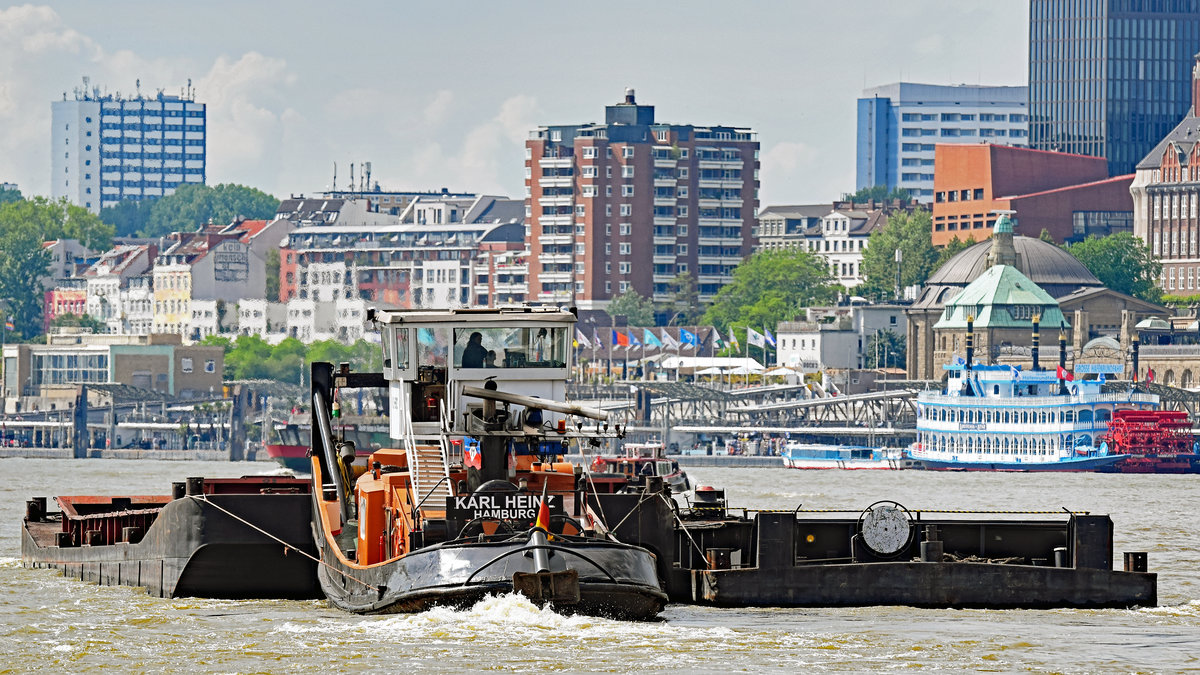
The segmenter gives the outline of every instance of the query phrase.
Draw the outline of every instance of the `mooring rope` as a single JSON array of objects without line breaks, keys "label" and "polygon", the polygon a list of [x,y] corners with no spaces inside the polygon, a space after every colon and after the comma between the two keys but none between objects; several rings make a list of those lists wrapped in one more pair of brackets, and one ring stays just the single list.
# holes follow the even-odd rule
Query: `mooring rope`
[{"label": "mooring rope", "polygon": [[188,498],[213,507],[267,537],[283,545],[286,549],[294,551],[314,561],[332,571],[337,573],[374,591],[379,592],[378,588],[367,583],[342,570],[334,567],[321,559],[295,547],[286,541],[213,502],[203,495],[187,495]]}]

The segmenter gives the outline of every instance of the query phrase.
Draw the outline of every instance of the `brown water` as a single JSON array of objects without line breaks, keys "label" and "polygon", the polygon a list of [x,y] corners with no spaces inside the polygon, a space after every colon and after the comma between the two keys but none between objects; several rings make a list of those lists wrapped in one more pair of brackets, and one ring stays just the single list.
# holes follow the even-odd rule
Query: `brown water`
[{"label": "brown water", "polygon": [[1083,510],[1112,514],[1116,529],[1115,551],[1149,550],[1151,570],[1159,572],[1160,607],[1137,610],[982,611],[887,608],[730,610],[671,605],[659,623],[638,624],[556,615],[515,597],[494,598],[465,611],[435,610],[415,615],[360,617],[329,609],[322,602],[162,600],[127,587],[99,587],[19,565],[19,525],[25,499],[33,495],[165,493],[171,481],[194,475],[221,477],[272,471],[264,464],[0,459],[0,672],[117,670],[121,671],[294,672],[325,670],[393,672],[543,671],[630,672],[741,672],[819,670],[959,670],[1083,672],[1176,672],[1200,667],[1200,548],[1193,503],[1200,476],[1050,475],[696,468],[689,472],[701,484],[725,485],[733,505],[763,508],[862,508],[879,499],[893,499],[912,509]]}]

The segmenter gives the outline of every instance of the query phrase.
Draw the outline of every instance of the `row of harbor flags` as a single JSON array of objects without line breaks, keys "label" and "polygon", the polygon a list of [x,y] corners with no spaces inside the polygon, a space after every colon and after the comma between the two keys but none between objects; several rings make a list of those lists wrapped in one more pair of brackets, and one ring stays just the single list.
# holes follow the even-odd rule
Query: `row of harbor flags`
[{"label": "row of harbor flags", "polygon": [[[642,328],[642,339],[637,338],[637,329],[624,329],[620,330],[613,328],[610,344],[614,347],[638,347],[683,350],[698,349],[703,345],[696,332],[681,328],[678,340],[674,338],[662,327],[657,334],[648,328]],[[765,349],[767,345],[776,347],[776,339],[766,327],[762,333],[747,327],[747,343]],[[575,333],[575,347],[598,348],[603,345],[598,329],[594,328],[590,339],[577,327]],[[714,350],[721,349],[725,346],[719,331],[713,326],[709,335]],[[741,345],[732,327],[729,333],[728,345],[739,350]],[[704,343],[709,343],[707,338]]]}]

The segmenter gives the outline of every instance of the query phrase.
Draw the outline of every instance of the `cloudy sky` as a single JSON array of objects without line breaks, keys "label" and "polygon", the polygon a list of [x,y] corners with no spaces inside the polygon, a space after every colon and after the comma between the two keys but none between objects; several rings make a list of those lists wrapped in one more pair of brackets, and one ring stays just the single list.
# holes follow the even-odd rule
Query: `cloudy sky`
[{"label": "cloudy sky", "polygon": [[441,189],[521,195],[524,138],[537,125],[602,121],[604,105],[617,102],[629,85],[663,122],[747,126],[757,130],[762,150],[762,204],[824,202],[854,189],[855,103],[863,88],[900,81],[1024,86],[1027,79],[1027,2],[963,2],[959,0],[740,2],[362,2],[353,3],[206,1],[187,4],[157,0],[107,0],[0,6],[0,181],[16,182],[27,195],[49,192],[50,103],[79,86],[83,77],[111,93],[132,94],[139,78],[142,93],[177,93],[191,79],[199,100],[208,104],[208,183],[246,183],[280,196],[327,189],[337,161],[339,185],[346,186],[349,163],[373,162],[373,177],[386,189]]}]

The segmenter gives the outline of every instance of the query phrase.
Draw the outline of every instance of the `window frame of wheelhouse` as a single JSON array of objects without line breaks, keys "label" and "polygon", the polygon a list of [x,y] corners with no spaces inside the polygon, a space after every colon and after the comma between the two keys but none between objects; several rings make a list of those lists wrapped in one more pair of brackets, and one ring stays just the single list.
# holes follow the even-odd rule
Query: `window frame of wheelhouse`
[{"label": "window frame of wheelhouse", "polygon": [[[482,405],[482,401],[462,396],[463,386],[483,387],[490,379],[504,392],[564,401],[572,354],[569,343],[577,318],[571,311],[555,308],[503,308],[472,310],[406,310],[382,311],[377,314],[384,356],[384,377],[389,381],[389,411],[418,412],[414,404],[424,400],[427,408],[447,402],[451,416],[449,432],[454,434],[466,433],[464,418],[469,409]],[[462,367],[462,355],[473,333],[480,333],[488,350],[497,352],[496,366]],[[414,438],[433,439],[442,433],[440,409],[435,415],[427,411],[411,415]],[[390,435],[397,443],[405,439],[401,415],[389,414]],[[542,347],[552,358],[541,361],[531,360],[539,336],[547,341]],[[556,424],[559,415],[543,410],[543,423]],[[453,463],[461,460],[461,446],[455,446],[449,459]],[[523,407],[515,404],[509,408],[513,415],[519,415]],[[516,337],[513,343],[500,342],[505,336]],[[498,350],[506,348],[510,352],[505,356]]]}]

